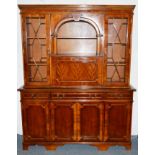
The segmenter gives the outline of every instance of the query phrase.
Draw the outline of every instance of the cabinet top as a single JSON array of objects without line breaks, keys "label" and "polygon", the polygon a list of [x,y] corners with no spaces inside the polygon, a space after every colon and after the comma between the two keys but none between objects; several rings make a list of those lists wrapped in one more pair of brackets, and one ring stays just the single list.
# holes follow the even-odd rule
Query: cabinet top
[{"label": "cabinet top", "polygon": [[113,11],[117,10],[124,11],[133,11],[135,7],[135,5],[52,5],[48,4],[44,5],[26,5],[20,4],[18,5],[19,9],[24,10],[38,9],[45,10],[50,10],[48,11],[57,10],[61,11],[70,10],[68,11],[72,10],[87,11]]}]

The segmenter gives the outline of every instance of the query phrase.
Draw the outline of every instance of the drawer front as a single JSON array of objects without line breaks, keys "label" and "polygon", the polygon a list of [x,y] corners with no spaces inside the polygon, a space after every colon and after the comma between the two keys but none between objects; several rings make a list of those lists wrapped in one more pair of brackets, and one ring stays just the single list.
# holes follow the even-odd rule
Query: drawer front
[{"label": "drawer front", "polygon": [[63,100],[61,99],[67,100],[84,99],[104,100],[115,99],[127,99],[131,100],[133,97],[133,93],[131,92],[106,92],[100,93],[102,92],[96,93],[92,92],[88,93],[84,92],[76,92],[78,93],[74,92],[75,93],[69,92],[51,92],[53,93],[49,92],[22,92],[22,99],[41,99],[58,100]]},{"label": "drawer front", "polygon": [[106,93],[103,93],[103,97],[105,100],[108,99],[132,99],[133,95],[132,92],[110,92]]},{"label": "drawer front", "polygon": [[49,93],[33,92],[23,92],[22,94],[22,98],[25,99],[50,99],[51,94]]},{"label": "drawer front", "polygon": [[57,99],[55,100],[64,99],[102,99],[102,94],[100,93],[78,93],[80,92],[76,93],[69,93],[71,92],[67,93],[66,92],[64,93],[52,93],[52,99]]},{"label": "drawer front", "polygon": [[58,93],[52,93],[52,99],[57,99],[55,100],[64,99],[97,99],[101,100],[116,99],[132,99],[133,95],[133,93],[131,92],[106,92],[92,93],[94,92],[90,93],[79,93],[81,92],[76,93],[66,92],[68,93],[64,92],[60,93],[62,92]]}]

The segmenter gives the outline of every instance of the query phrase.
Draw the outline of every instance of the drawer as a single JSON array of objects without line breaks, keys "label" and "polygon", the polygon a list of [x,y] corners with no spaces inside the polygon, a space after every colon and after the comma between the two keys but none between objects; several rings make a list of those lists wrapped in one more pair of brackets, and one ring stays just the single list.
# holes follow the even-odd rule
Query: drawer
[{"label": "drawer", "polygon": [[111,98],[118,99],[128,99],[132,98],[132,93],[130,92],[107,92],[109,93],[104,93],[103,96],[104,99],[113,99]]},{"label": "drawer", "polygon": [[90,99],[94,98],[97,99],[97,98],[101,99],[102,98],[102,94],[96,93],[81,93],[77,92],[79,93],[53,93],[52,95],[52,99],[88,99],[86,98]]},{"label": "drawer", "polygon": [[98,93],[92,92],[22,92],[22,98],[27,99],[52,99],[57,100],[62,99],[66,99],[70,100],[75,99],[98,99],[102,100],[113,99],[132,99],[133,95],[133,93],[131,92],[96,92]]},{"label": "drawer", "polygon": [[50,95],[51,97],[50,93],[46,93],[34,92],[35,93],[31,92],[23,92],[22,94],[22,98],[27,99],[50,99]]}]

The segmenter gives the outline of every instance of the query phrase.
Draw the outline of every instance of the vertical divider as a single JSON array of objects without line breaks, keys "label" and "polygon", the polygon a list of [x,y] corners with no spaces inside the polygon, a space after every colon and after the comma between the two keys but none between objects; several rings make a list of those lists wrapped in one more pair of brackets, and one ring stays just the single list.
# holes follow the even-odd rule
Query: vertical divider
[{"label": "vertical divider", "polygon": [[48,83],[51,84],[51,48],[50,44],[51,40],[50,33],[50,15],[48,14],[44,17],[46,17],[46,30],[47,38],[46,36],[47,47],[47,51],[48,65],[47,63],[48,67]]},{"label": "vertical divider", "polygon": [[81,107],[80,103],[76,103],[72,106],[74,113],[74,133],[73,140],[75,141],[79,141],[81,139],[80,130],[80,111]]}]

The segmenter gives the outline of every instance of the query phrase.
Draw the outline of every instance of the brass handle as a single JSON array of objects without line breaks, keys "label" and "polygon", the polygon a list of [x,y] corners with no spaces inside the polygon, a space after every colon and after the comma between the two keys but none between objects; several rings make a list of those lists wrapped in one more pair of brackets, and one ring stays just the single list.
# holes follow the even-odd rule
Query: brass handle
[{"label": "brass handle", "polygon": [[64,95],[63,94],[59,94],[59,98],[62,99]]},{"label": "brass handle", "polygon": [[64,97],[64,94],[57,94],[57,96],[60,100],[61,99]]},{"label": "brass handle", "polygon": [[36,94],[32,94],[31,97],[34,98],[36,97]]}]

